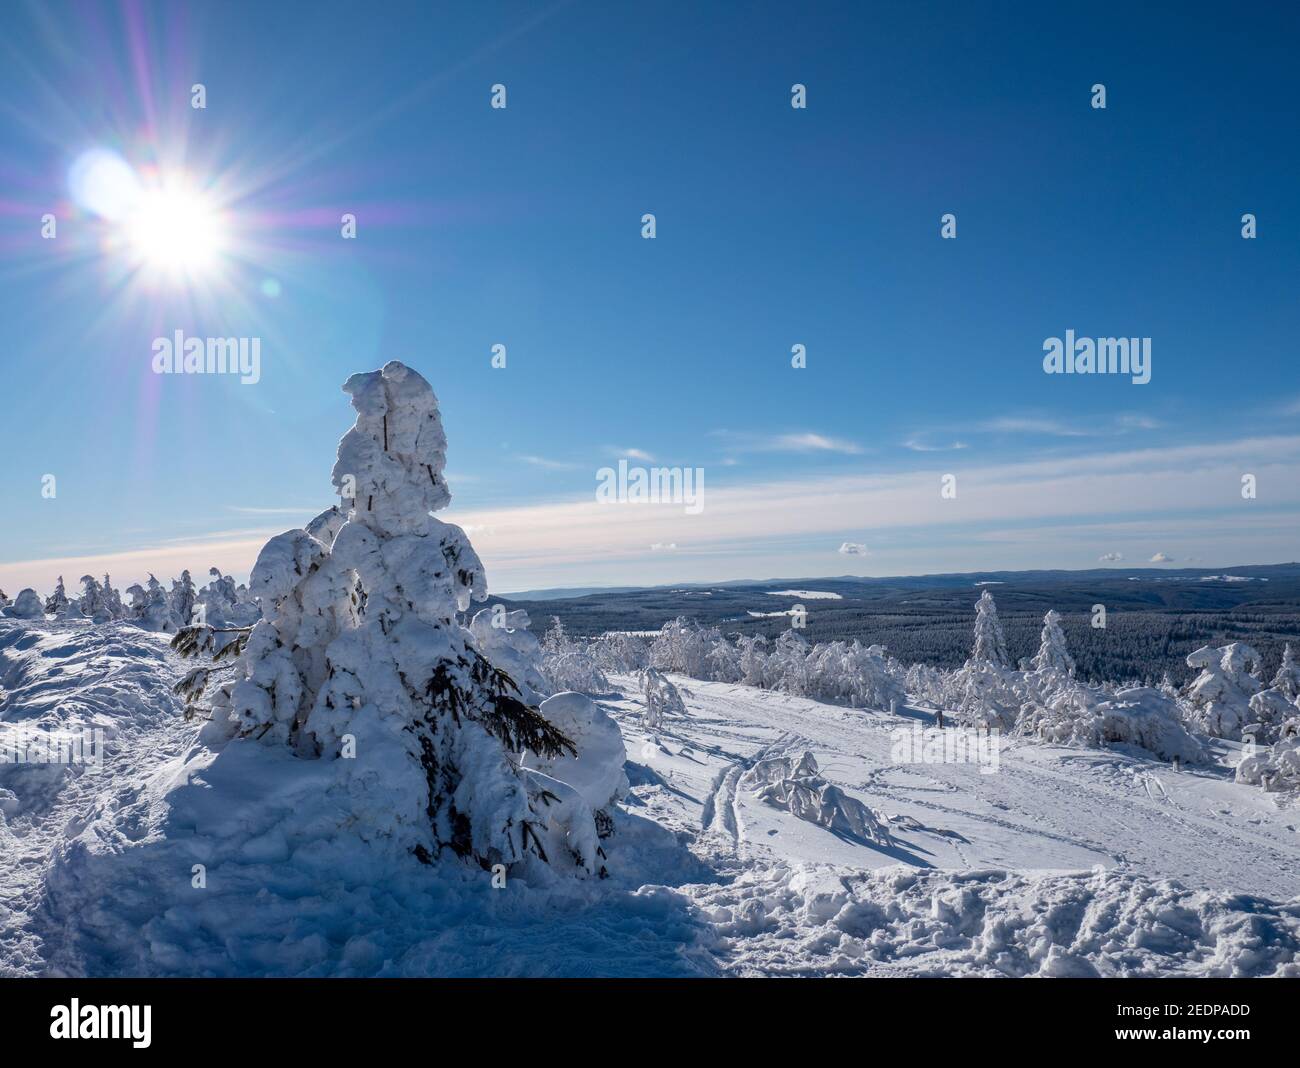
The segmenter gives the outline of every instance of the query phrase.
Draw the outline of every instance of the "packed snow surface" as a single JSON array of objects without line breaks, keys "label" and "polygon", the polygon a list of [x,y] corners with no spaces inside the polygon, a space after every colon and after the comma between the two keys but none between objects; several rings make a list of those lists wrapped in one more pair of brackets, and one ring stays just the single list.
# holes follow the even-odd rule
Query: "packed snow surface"
[{"label": "packed snow surface", "polygon": [[1214,737],[1212,760],[1176,768],[1129,744],[1087,750],[1005,737],[995,773],[975,763],[900,763],[891,756],[897,731],[930,725],[932,711],[906,699],[889,711],[832,705],[779,692],[668,675],[687,707],[648,731],[638,679],[616,675],[594,703],[569,695],[544,710],[590,740],[590,764],[564,794],[558,818],[621,794],[604,847],[609,879],[511,878],[497,889],[491,872],[455,858],[430,866],[365,836],[363,805],[385,801],[384,785],[341,778],[336,761],[302,759],[286,747],[236,740],[208,749],[169,688],[187,670],[160,635],[123,622],[0,618],[0,725],[43,730],[97,727],[106,738],[102,766],[0,764],[0,975],[115,975],[1283,975],[1300,976],[1300,842],[1294,793],[1233,781],[1242,742]]}]

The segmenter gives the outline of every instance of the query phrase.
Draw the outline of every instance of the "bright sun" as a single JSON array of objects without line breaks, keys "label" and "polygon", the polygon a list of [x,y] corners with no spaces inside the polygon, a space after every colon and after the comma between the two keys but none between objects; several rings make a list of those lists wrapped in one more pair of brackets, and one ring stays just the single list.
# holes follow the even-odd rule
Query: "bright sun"
[{"label": "bright sun", "polygon": [[183,174],[172,172],[143,178],[118,155],[106,149],[93,149],[77,159],[69,175],[73,197],[80,205],[105,220],[111,228],[110,246],[125,255],[131,264],[152,280],[166,284],[196,283],[217,272],[226,243],[226,226],[215,203]]},{"label": "bright sun", "polygon": [[131,252],[143,266],[162,272],[179,274],[191,278],[204,274],[211,268],[222,249],[220,218],[213,206],[194,190],[174,189],[143,190],[134,207],[122,221],[121,226]]}]

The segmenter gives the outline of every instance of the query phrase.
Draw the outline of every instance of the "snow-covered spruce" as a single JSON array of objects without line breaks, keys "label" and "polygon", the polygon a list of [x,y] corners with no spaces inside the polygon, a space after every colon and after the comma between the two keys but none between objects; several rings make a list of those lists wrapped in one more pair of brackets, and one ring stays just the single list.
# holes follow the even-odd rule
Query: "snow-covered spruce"
[{"label": "snow-covered spruce", "polygon": [[300,757],[332,761],[353,809],[356,834],[410,851],[428,863],[445,854],[473,859],[485,866],[549,862],[553,871],[603,872],[594,815],[578,789],[519,761],[526,751],[543,763],[579,756],[573,740],[521,700],[516,683],[475,648],[472,634],[455,619],[487,594],[482,565],[461,529],[431,517],[451,499],[443,476],[446,444],[435,395],[421,375],[393,361],[379,371],[355,375],[343,386],[357,412],[356,424],[341,440],[332,478],[344,502],[309,525],[274,537],[261,551],[249,581],[265,617],[250,630],[234,679],[216,690],[205,740],[241,739],[288,747]]},{"label": "snow-covered spruce", "polygon": [[1052,672],[1069,677],[1073,677],[1075,670],[1075,663],[1068,651],[1063,633],[1060,626],[1061,615],[1054,610],[1049,610],[1044,617],[1039,650],[1032,659],[1031,666],[1035,672]]},{"label": "snow-covered spruce", "polygon": [[974,644],[971,656],[972,661],[989,663],[999,668],[1011,668],[1005,637],[998,618],[995,602],[990,591],[986,588],[982,592],[976,604],[976,619],[974,631]]},{"label": "snow-covered spruce", "polygon": [[1201,669],[1200,674],[1187,686],[1186,697],[1191,707],[1189,717],[1196,729],[1210,736],[1238,740],[1242,738],[1243,728],[1254,721],[1249,700],[1263,688],[1256,675],[1262,662],[1259,653],[1245,642],[1234,642],[1222,647],[1205,646],[1188,655],[1186,661],[1189,666]]}]

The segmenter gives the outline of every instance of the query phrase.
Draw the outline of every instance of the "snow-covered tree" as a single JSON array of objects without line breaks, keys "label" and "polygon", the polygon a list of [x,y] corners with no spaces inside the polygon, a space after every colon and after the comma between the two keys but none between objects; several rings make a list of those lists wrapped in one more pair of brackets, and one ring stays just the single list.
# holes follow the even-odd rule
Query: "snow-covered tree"
[{"label": "snow-covered tree", "polygon": [[128,588],[127,592],[131,599],[129,615],[136,625],[146,630],[158,632],[174,633],[178,629],[171,612],[166,591],[154,575],[150,573],[146,587],[135,584]]},{"label": "snow-covered tree", "polygon": [[83,575],[81,579],[82,591],[78,604],[80,610],[83,615],[90,618],[96,623],[103,623],[111,621],[113,617],[105,598],[103,589],[95,578],[90,575]]},{"label": "snow-covered tree", "polygon": [[768,661],[766,673],[770,687],[797,696],[809,696],[812,688],[811,677],[810,648],[808,642],[793,629],[788,629],[778,637]]},{"label": "snow-covered tree", "polygon": [[45,614],[43,605],[37,593],[32,588],[23,588],[12,603],[3,608],[3,613],[6,617],[25,619],[44,619]]},{"label": "snow-covered tree", "polygon": [[762,687],[768,685],[767,670],[767,655],[764,650],[768,640],[763,635],[740,635],[737,640],[739,651],[739,659],[740,681],[749,686]]},{"label": "snow-covered tree", "polygon": [[1039,672],[1050,672],[1067,677],[1073,677],[1075,670],[1075,663],[1068,651],[1063,633],[1060,626],[1060,614],[1050,609],[1044,617],[1039,649],[1031,661],[1032,670]]},{"label": "snow-covered tree", "polygon": [[619,632],[602,635],[594,644],[592,651],[598,665],[602,671],[623,674],[637,673],[649,664],[649,645],[641,636]]},{"label": "snow-covered tree", "polygon": [[1205,646],[1188,655],[1186,661],[1189,666],[1201,669],[1199,675],[1188,685],[1185,696],[1190,706],[1189,718],[1195,728],[1208,735],[1237,740],[1242,738],[1242,728],[1253,721],[1249,700],[1262,688],[1256,675],[1262,662],[1259,653],[1245,642],[1234,642],[1222,647]]},{"label": "snow-covered tree", "polygon": [[52,594],[45,601],[44,610],[47,615],[58,615],[69,603],[62,574],[58,578],[56,587]]},{"label": "snow-covered tree", "polygon": [[475,648],[472,633],[455,621],[475,601],[487,598],[483,568],[463,531],[430,515],[451,500],[443,474],[446,444],[434,392],[420,375],[395,361],[378,371],[355,375],[344,385],[357,412],[356,424],[341,440],[332,480],[345,502],[304,529],[286,532],[266,543],[252,571],[250,587],[261,603],[263,618],[250,630],[235,677],[214,694],[208,741],[239,735],[292,748],[299,756],[346,760],[341,767],[368,834],[398,842],[427,863],[449,853],[486,865],[549,861],[552,870],[599,872],[603,866],[594,813],[578,789],[520,760],[525,751],[544,763],[580,755],[572,739],[519,697],[515,683]]},{"label": "snow-covered tree", "polygon": [[1010,668],[1011,664],[1003,631],[998,618],[995,602],[990,591],[986,587],[982,592],[976,604],[976,618],[974,630],[974,643],[970,661],[988,663],[1000,668]]},{"label": "snow-covered tree", "polygon": [[0,608],[8,607],[12,602],[10,598],[5,593],[3,589],[0,589]]},{"label": "snow-covered tree", "polygon": [[1271,683],[1271,688],[1275,689],[1293,701],[1300,697],[1300,664],[1296,663],[1291,643],[1287,641],[1285,645],[1280,666]]},{"label": "snow-covered tree", "polygon": [[119,591],[113,587],[109,574],[105,573],[101,588],[101,592],[105,608],[109,614],[110,619],[115,620],[126,618],[127,613]]},{"label": "snow-covered tree", "polygon": [[678,617],[664,624],[650,648],[650,664],[660,670],[702,679],[708,678],[710,671],[710,654],[722,637],[718,629],[702,627],[697,621],[683,617]]},{"label": "snow-covered tree", "polygon": [[189,570],[184,569],[179,579],[172,580],[172,587],[168,597],[168,607],[173,620],[179,626],[187,626],[195,622],[193,608],[196,602],[197,592]]}]

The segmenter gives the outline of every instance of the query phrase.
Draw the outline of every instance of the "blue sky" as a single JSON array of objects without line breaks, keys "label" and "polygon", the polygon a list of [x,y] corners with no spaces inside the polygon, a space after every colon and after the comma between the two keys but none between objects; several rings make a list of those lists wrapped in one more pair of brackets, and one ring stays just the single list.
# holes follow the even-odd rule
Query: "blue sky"
[{"label": "blue sky", "polygon": [[[449,440],[450,518],[469,526],[495,589],[1027,567],[1094,567],[1103,555],[1215,566],[1296,559],[1300,511],[1298,97],[1300,16],[1282,6],[959,4],[572,4],[8,4],[0,18],[0,372],[6,421],[0,587],[107,569],[124,580],[215,564],[243,574],[266,537],[330,505],[333,448],[351,422],[342,380],[396,357],[422,371],[440,396]],[[188,284],[140,276],[69,189],[69,167],[88,149],[108,148],[142,173],[183,173],[221,207],[226,248],[217,270]],[[619,458],[705,469],[706,510],[595,506],[595,470]],[[151,340],[178,328],[191,335],[261,337],[261,382],[152,374]],[[1065,333],[1152,337],[1152,381],[1043,374],[1042,341]],[[940,240],[942,213],[957,214],[958,239]],[[357,215],[357,240],[339,236],[343,212]],[[958,475],[957,500],[938,496],[945,473]],[[790,108],[792,83],[807,85],[807,109]],[[1257,215],[1259,238],[1241,239],[1243,213]],[[492,84],[507,86],[507,109],[489,107]],[[657,238],[641,239],[642,213],[657,215]],[[1257,476],[1258,497],[1241,499],[1241,474]],[[791,345],[807,346],[808,367],[790,368]],[[206,86],[207,108],[190,108],[192,83]],[[1092,84],[1106,85],[1107,109],[1090,107]],[[44,213],[57,215],[58,237],[41,239]],[[505,370],[489,366],[495,343],[508,346]],[[43,475],[57,476],[57,497],[41,496]]]}]

